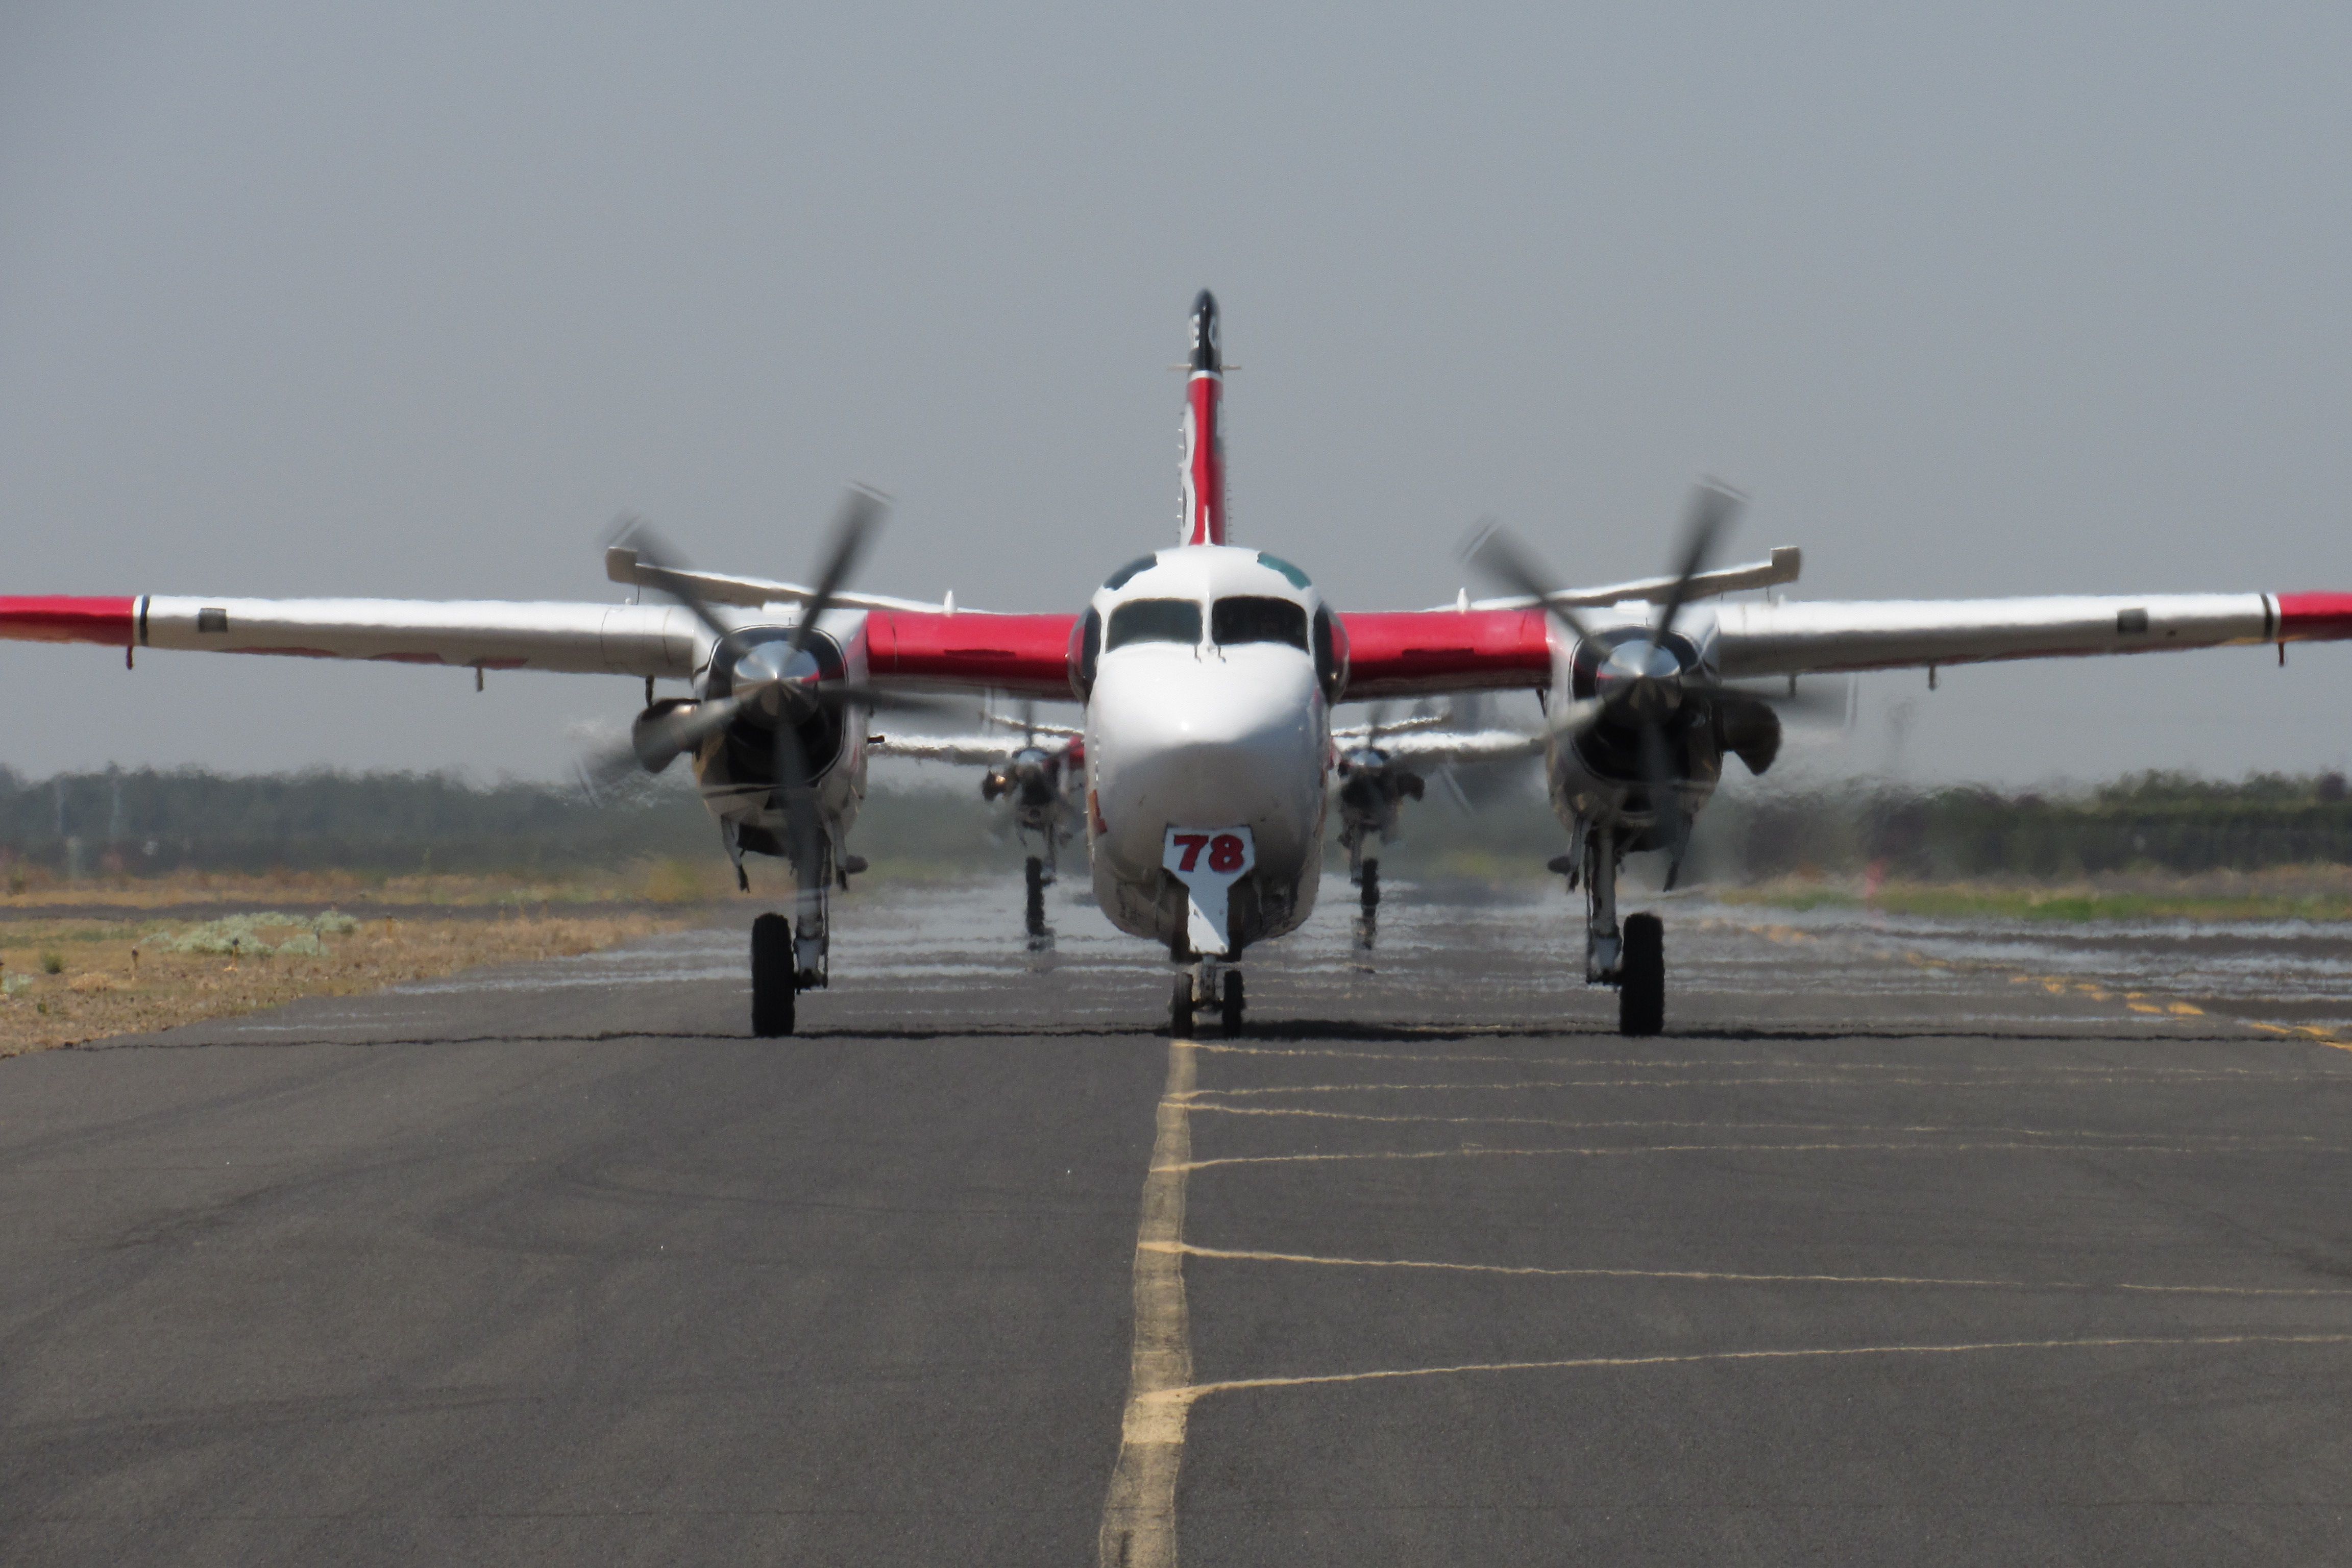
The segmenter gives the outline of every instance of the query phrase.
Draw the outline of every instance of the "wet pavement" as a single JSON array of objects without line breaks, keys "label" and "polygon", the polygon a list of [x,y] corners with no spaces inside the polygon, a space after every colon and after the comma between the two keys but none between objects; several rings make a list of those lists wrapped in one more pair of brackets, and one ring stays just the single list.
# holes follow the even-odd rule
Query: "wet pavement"
[{"label": "wet pavement", "polygon": [[1664,1038],[1619,1039],[1612,995],[1580,985],[1580,905],[1553,889],[1508,897],[1393,883],[1369,952],[1344,902],[1252,959],[1245,1037],[1169,1039],[1166,963],[1056,889],[1050,947],[1024,939],[1018,885],[884,891],[844,902],[830,992],[804,999],[798,1039],[745,1040],[747,908],[733,922],[579,959],[479,973],[0,1066],[0,1556],[40,1562],[2321,1562],[2352,1523],[2352,1054],[2329,1043],[2352,1017],[2343,945],[2324,927],[2011,926],[1664,902],[1671,990]]}]

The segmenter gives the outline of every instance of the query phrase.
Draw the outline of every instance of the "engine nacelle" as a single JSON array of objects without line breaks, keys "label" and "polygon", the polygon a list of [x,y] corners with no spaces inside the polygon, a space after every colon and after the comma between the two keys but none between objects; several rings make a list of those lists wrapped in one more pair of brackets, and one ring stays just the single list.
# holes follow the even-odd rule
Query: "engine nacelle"
[{"label": "engine nacelle", "polygon": [[[706,790],[715,785],[772,786],[778,782],[777,725],[790,721],[811,782],[820,780],[840,764],[849,751],[848,715],[838,705],[817,705],[796,718],[782,698],[772,709],[752,702],[701,749],[697,760],[698,775]],[[747,667],[764,674],[794,634],[789,627],[740,630],[729,639],[732,658],[722,667],[715,663],[703,693],[707,700],[732,695],[739,668]],[[846,675],[842,647],[827,634],[813,632],[786,674],[814,678],[821,683],[839,683]]]}]

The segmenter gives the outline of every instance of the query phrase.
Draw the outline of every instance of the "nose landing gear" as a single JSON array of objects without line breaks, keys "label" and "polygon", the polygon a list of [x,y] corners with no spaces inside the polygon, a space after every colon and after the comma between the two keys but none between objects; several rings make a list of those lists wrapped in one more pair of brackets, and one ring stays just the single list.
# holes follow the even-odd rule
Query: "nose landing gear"
[{"label": "nose landing gear", "polygon": [[1179,1039],[1192,1035],[1199,1012],[1214,1009],[1224,1037],[1237,1037],[1243,1031],[1245,1008],[1245,990],[1241,972],[1213,958],[1198,958],[1188,972],[1175,978],[1171,1008],[1171,1033]]}]

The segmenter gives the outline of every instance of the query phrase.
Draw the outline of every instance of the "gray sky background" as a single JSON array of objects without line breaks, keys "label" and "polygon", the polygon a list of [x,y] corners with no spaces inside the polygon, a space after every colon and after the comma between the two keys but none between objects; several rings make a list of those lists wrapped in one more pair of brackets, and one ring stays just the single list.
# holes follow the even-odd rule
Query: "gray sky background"
[{"label": "gray sky background", "polygon": [[[2340,6],[1916,5],[1294,7],[73,5],[18,0],[0,30],[0,591],[611,598],[598,549],[615,512],[640,510],[709,566],[800,576],[845,480],[869,479],[901,503],[863,585],[998,608],[1072,608],[1112,565],[1174,537],[1183,310],[1203,284],[1225,303],[1234,531],[1303,563],[1343,608],[1412,607],[1451,598],[1465,526],[1497,512],[1582,581],[1659,570],[1691,478],[1716,472],[1757,498],[1734,553],[1802,543],[1808,597],[2352,586],[2346,467],[2352,413],[2352,13]],[[32,773],[108,763],[463,767],[481,776],[564,772],[583,719],[625,719],[636,695],[623,679],[468,673],[152,654],[131,675],[106,651],[0,645],[0,760]],[[2022,782],[2178,765],[2221,774],[2351,761],[2352,647],[2089,662],[1873,678],[1852,740],[1806,752],[1813,768]]]}]

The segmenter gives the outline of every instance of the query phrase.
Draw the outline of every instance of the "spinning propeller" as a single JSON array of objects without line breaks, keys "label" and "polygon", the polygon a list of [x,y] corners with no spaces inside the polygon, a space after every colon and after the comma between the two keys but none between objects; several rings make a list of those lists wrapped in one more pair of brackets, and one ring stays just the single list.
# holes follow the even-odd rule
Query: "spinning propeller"
[{"label": "spinning propeller", "polygon": [[1367,788],[1391,802],[1407,795],[1419,800],[1424,794],[1424,780],[1409,769],[1394,764],[1390,754],[1381,744],[1383,732],[1389,730],[1389,704],[1376,701],[1370,710],[1364,736],[1342,752],[1339,770],[1343,779],[1361,779]]},{"label": "spinning propeller", "polygon": [[1695,487],[1683,527],[1683,542],[1673,584],[1650,626],[1609,647],[1561,600],[1562,585],[1506,529],[1490,521],[1474,534],[1465,552],[1465,560],[1518,593],[1530,596],[1560,624],[1578,647],[1591,647],[1599,658],[1592,672],[1595,695],[1557,709],[1547,721],[1551,732],[1573,739],[1605,722],[1633,729],[1643,785],[1672,857],[1667,882],[1670,889],[1687,847],[1689,822],[1680,805],[1664,727],[1688,700],[1762,704],[1769,708],[1816,709],[1827,705],[1814,695],[1767,693],[1694,679],[1669,642],[1675,626],[1719,540],[1745,506],[1745,497],[1710,479]]},{"label": "spinning propeller", "polygon": [[651,705],[633,722],[629,744],[587,764],[590,779],[615,780],[635,771],[656,774],[741,717],[756,714],[773,724],[775,789],[786,818],[791,856],[804,879],[820,864],[824,829],[816,807],[814,780],[798,729],[820,711],[856,707],[871,710],[939,712],[945,707],[935,700],[840,680],[827,680],[809,645],[820,619],[834,605],[888,509],[885,498],[863,487],[851,488],[837,516],[824,565],[787,640],[744,644],[698,591],[677,560],[645,523],[633,521],[627,531],[641,560],[662,571],[663,589],[696,616],[716,639],[709,664],[714,677],[725,671],[730,689],[724,697],[675,700]]}]

